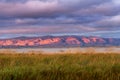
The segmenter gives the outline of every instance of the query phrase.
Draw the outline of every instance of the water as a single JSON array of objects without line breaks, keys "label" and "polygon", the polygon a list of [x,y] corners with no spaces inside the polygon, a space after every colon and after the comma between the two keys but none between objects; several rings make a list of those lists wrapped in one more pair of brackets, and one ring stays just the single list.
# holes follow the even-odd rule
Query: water
[{"label": "water", "polygon": [[23,53],[30,52],[28,51],[33,51],[47,53],[57,53],[62,52],[60,53],[66,52],[70,52],[68,53],[72,52],[70,53],[79,52],[84,52],[82,53],[89,52],[95,52],[102,53],[111,52],[120,53],[120,47],[111,47],[107,48],[103,47],[91,48],[93,47],[89,48],[81,48],[77,47],[79,48],[28,48],[14,49],[0,49],[0,51],[4,51],[8,50],[9,52],[9,50],[18,52]]}]

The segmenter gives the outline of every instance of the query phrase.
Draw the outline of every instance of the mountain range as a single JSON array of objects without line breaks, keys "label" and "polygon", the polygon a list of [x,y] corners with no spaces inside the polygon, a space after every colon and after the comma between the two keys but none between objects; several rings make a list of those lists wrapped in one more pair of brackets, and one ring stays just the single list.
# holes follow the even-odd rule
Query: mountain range
[{"label": "mountain range", "polygon": [[99,47],[114,46],[120,46],[120,39],[118,38],[104,38],[92,36],[87,37],[85,36],[77,36],[71,35],[73,36],[50,36],[34,37],[20,37],[5,39],[0,39],[0,48],[25,48],[32,47],[30,48],[39,47],[50,47],[48,48],[52,47],[54,48],[55,47]]}]

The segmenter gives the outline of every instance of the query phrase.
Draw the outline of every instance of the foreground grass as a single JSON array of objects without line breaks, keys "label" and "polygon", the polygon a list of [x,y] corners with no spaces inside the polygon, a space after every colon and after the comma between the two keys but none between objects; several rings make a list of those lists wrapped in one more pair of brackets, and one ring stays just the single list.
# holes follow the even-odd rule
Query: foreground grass
[{"label": "foreground grass", "polygon": [[45,55],[39,54],[1,54],[0,57],[0,80],[120,80],[120,54],[82,54],[76,53],[78,54],[50,54],[52,55],[44,54]]}]

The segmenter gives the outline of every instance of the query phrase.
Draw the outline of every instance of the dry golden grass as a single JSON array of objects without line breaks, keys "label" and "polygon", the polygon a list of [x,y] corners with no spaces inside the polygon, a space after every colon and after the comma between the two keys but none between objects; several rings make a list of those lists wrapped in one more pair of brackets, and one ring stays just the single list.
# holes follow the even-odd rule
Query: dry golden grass
[{"label": "dry golden grass", "polygon": [[61,51],[57,53],[46,53],[42,51],[35,51],[21,52],[17,52],[13,50],[7,49],[9,50],[1,50],[0,53],[0,80],[120,80],[120,55],[118,50],[118,52],[114,52],[115,48],[109,47],[111,48],[106,48],[106,52],[101,53],[97,52],[95,48],[87,48],[83,49],[86,51],[83,51],[78,48],[71,50],[73,49],[69,49],[66,51]]}]

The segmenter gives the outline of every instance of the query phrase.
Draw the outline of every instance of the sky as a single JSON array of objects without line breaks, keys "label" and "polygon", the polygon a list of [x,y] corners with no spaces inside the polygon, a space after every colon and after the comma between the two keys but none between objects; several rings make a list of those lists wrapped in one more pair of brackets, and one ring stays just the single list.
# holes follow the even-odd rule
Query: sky
[{"label": "sky", "polygon": [[7,38],[23,36],[35,36],[54,35],[79,35],[92,36],[107,37],[120,38],[120,0],[0,0],[0,38]]}]

